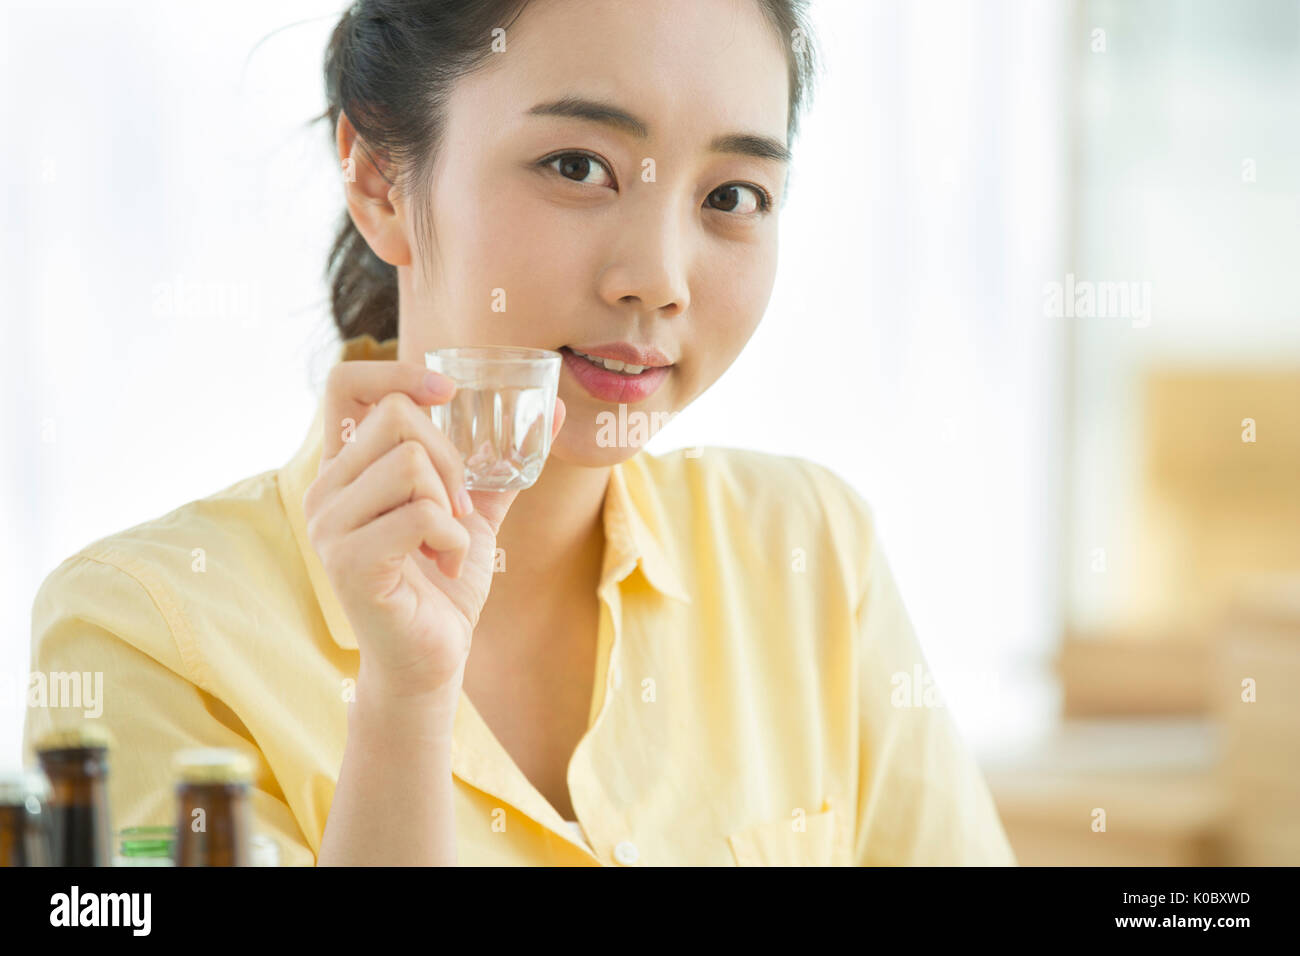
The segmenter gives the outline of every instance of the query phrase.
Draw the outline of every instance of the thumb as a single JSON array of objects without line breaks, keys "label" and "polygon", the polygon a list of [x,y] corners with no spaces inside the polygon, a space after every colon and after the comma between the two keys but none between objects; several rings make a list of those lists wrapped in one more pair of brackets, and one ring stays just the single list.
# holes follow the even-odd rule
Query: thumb
[{"label": "thumb", "polygon": [[[474,506],[474,514],[481,515],[488,525],[493,535],[496,535],[505,516],[521,489],[512,489],[507,491],[487,490],[483,491],[471,490],[469,494]],[[566,416],[566,405],[557,395],[553,417],[552,434],[552,444],[562,427]],[[472,516],[466,516],[466,521]]]}]

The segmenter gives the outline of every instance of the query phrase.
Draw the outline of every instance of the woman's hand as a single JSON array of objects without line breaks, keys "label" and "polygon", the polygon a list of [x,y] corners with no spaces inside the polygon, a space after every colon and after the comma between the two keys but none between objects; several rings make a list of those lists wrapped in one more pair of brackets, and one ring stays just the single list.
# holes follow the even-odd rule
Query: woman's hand
[{"label": "woman's hand", "polygon": [[[466,514],[455,503],[465,483],[463,465],[455,446],[432,421],[427,407],[447,402],[456,391],[453,380],[409,362],[353,360],[339,363],[330,373],[325,396],[324,440],[318,475],[303,497],[308,534],[356,634],[367,693],[377,691],[392,699],[441,695],[449,704],[457,699],[473,633],[491,587],[497,532],[518,492],[469,492],[474,509]],[[552,439],[563,425],[564,404],[557,398]]]}]

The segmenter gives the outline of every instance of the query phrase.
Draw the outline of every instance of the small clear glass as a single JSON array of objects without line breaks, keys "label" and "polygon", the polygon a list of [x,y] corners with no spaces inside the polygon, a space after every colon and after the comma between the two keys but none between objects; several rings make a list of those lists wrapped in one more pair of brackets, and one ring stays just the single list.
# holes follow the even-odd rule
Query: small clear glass
[{"label": "small clear glass", "polygon": [[446,348],[426,352],[427,368],[453,378],[459,388],[450,402],[430,407],[433,421],[454,444],[464,463],[468,490],[509,490],[529,488],[539,477],[550,449],[554,410],[562,362],[558,350],[489,346]]}]

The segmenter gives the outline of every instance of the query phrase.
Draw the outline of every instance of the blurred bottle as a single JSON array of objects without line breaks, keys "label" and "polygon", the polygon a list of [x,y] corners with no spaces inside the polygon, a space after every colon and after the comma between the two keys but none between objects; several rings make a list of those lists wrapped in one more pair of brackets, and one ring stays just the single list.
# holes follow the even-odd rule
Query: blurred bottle
[{"label": "blurred bottle", "polygon": [[42,772],[30,770],[17,770],[0,773],[0,867],[42,867],[50,865],[50,854],[49,814],[47,810],[50,784]]},{"label": "blurred bottle", "polygon": [[211,748],[200,748],[178,752],[175,758],[176,788],[178,811],[176,832],[175,861],[177,866],[250,866],[251,836],[249,798],[248,794],[252,776],[252,764],[244,755],[234,750]]},{"label": "blurred bottle", "polygon": [[113,862],[113,866],[158,866],[169,867],[174,865],[175,828],[171,826],[137,826],[120,829],[117,834],[118,850]]},{"label": "blurred bottle", "polygon": [[[118,850],[114,860],[114,866],[122,867],[153,866],[170,867],[175,865],[175,846],[176,828],[172,826],[140,826],[121,829],[117,835]],[[281,864],[278,844],[266,835],[254,832],[250,840],[250,865],[256,867],[277,867]]]},{"label": "blurred bottle", "polygon": [[50,732],[38,741],[35,748],[43,771],[49,782],[49,798],[51,866],[111,866],[111,846],[112,832],[107,783],[108,775],[108,751],[112,742],[107,730],[95,724],[86,723],[73,728]]}]

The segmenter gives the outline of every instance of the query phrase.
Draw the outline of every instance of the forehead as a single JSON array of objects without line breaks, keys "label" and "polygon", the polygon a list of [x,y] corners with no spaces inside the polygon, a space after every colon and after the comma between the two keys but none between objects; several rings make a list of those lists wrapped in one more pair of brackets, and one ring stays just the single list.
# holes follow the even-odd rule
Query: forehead
[{"label": "forehead", "polygon": [[768,135],[785,141],[789,91],[788,65],[782,41],[761,11],[758,0],[532,0],[507,30],[505,52],[494,53],[484,69],[461,80],[451,106],[475,123],[512,128],[540,121],[524,117],[532,105],[574,95],[616,104],[646,122],[652,142],[708,139],[722,132],[743,131]]}]

